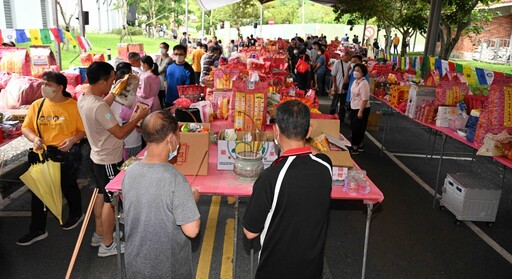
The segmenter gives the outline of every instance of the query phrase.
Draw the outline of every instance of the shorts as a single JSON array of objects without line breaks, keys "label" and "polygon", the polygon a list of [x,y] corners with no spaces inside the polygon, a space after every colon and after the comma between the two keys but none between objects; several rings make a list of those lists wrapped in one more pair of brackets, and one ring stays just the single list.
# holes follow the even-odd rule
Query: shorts
[{"label": "shorts", "polygon": [[99,164],[94,163],[93,168],[97,181],[97,186],[99,194],[103,194],[104,202],[111,203],[111,199],[110,196],[112,193],[105,190],[106,185],[121,171],[119,169],[123,163],[123,161],[117,162],[119,163],[105,165]]}]

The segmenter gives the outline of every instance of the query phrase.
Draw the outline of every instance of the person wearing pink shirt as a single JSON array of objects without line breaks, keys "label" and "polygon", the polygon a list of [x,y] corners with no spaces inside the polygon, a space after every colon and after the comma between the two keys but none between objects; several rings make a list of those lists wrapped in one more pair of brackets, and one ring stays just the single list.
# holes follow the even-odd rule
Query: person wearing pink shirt
[{"label": "person wearing pink shirt", "polygon": [[158,67],[150,56],[143,56],[141,59],[143,72],[141,73],[139,87],[137,91],[137,98],[142,102],[150,105],[150,112],[161,110],[161,106],[158,98],[158,94],[160,89],[160,80],[159,76]]}]

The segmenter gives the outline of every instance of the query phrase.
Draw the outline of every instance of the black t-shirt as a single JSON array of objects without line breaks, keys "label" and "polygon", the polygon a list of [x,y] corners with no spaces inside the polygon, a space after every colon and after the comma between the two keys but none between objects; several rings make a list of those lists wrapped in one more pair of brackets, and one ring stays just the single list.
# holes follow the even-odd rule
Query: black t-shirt
[{"label": "black t-shirt", "polygon": [[[262,245],[256,277],[261,279],[276,278],[322,278],[324,251],[332,185],[332,164],[330,159],[324,154],[311,155],[309,152],[301,155],[280,157],[271,167],[266,169],[254,184],[252,195],[244,217],[243,226],[252,233],[260,233],[260,240]],[[278,194],[277,199],[273,199],[276,191]],[[281,184],[279,178],[281,174],[283,176]]]}]

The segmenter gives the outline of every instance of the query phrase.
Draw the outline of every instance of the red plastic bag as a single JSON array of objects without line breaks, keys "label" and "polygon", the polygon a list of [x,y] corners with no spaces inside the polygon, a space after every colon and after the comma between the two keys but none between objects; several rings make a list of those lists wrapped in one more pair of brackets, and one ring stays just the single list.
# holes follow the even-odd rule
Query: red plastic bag
[{"label": "red plastic bag", "polygon": [[305,60],[301,58],[301,59],[298,60],[296,67],[297,72],[303,74],[309,71],[310,69],[310,64],[305,61]]}]

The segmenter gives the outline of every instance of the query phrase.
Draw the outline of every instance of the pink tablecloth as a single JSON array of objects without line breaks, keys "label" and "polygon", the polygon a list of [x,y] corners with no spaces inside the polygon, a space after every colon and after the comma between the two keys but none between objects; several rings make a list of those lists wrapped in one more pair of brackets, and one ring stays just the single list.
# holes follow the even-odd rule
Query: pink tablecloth
[{"label": "pink tablecloth", "polygon": [[[450,128],[444,127],[440,127],[435,125],[422,122],[411,118],[415,122],[421,125],[425,126],[442,133],[466,145],[478,150],[481,147],[476,144],[468,141],[467,142],[466,138],[460,135],[455,131]],[[497,162],[502,164],[508,167],[508,168],[512,168],[512,160],[506,157],[502,156],[499,157],[494,155],[493,159]],[[407,115],[399,111],[388,102],[387,100],[373,96],[377,99],[386,104],[400,113],[407,116]]]},{"label": "pink tablecloth", "polygon": [[[201,194],[235,196],[244,197],[252,195],[253,182],[243,182],[237,179],[233,171],[217,170],[217,145],[210,143],[209,164],[208,175],[204,176],[186,176],[191,186],[198,189]],[[361,200],[366,204],[374,204],[380,202],[384,199],[383,193],[367,178],[370,185],[370,191],[367,195],[351,194],[346,193],[341,185],[333,185],[331,196],[332,199],[348,200]],[[124,176],[124,172],[120,172],[106,187],[107,191],[116,192],[121,190],[122,181]]]}]

